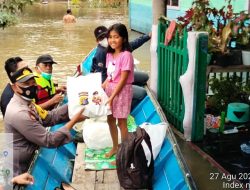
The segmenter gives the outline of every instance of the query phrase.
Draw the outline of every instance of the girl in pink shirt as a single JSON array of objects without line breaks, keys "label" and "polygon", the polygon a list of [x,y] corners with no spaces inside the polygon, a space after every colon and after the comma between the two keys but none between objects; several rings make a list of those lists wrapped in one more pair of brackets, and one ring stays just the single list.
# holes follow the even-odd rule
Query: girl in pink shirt
[{"label": "girl in pink shirt", "polygon": [[118,127],[120,128],[122,141],[126,139],[128,134],[127,123],[127,118],[130,111],[132,99],[132,83],[134,80],[134,68],[133,57],[131,53],[131,49],[128,42],[128,32],[125,25],[119,23],[111,26],[107,33],[109,46],[108,46],[106,59],[107,75],[107,79],[104,81],[103,86],[109,98],[108,103],[111,106],[112,114],[108,116],[107,120],[109,125],[111,135],[113,143],[113,147],[110,152],[106,154],[106,157],[110,157],[115,154],[116,154],[118,146],[118,130],[116,124],[116,120],[118,120]]}]

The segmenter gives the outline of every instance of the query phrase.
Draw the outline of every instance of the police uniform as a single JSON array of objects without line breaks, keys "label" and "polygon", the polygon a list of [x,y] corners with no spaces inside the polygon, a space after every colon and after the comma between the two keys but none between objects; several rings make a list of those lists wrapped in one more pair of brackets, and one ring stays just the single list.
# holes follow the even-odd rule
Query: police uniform
[{"label": "police uniform", "polygon": [[7,107],[5,116],[4,120],[6,133],[13,133],[13,144],[14,172],[14,176],[15,176],[27,171],[34,152],[39,146],[48,147],[57,147],[71,141],[71,136],[69,130],[63,127],[58,130],[54,132],[48,132],[44,126],[51,126],[56,124],[56,123],[68,121],[68,106],[64,105],[58,108],[48,112],[35,104],[25,100],[18,95],[14,94],[14,95]]}]

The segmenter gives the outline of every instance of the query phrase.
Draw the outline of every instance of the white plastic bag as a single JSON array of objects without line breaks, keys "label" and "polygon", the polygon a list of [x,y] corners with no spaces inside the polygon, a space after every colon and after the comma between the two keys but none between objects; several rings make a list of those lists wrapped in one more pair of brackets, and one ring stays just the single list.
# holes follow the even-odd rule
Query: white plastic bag
[{"label": "white plastic bag", "polygon": [[76,78],[74,77],[68,77],[67,80],[67,89],[68,101],[69,117],[72,118],[72,116],[76,114],[80,109],[84,107],[84,115],[90,117],[98,117],[111,114],[111,112],[110,108],[106,105],[104,104],[107,102],[108,98],[101,86],[101,74],[99,73],[94,73],[84,76],[80,76]]},{"label": "white plastic bag", "polygon": [[[161,147],[163,143],[164,139],[166,135],[167,123],[152,124],[148,123],[144,123],[139,126],[142,128],[144,128],[146,132],[147,132],[150,137],[151,145],[152,145],[152,149],[154,160],[155,160],[161,149]],[[144,145],[144,150],[147,160],[150,160],[147,158],[150,158],[150,151],[145,148],[145,146]]]},{"label": "white plastic bag", "polygon": [[[97,118],[85,120],[83,124],[83,138],[85,143],[87,147],[93,149],[98,149],[96,150],[102,149],[113,146],[112,139],[110,133],[108,124],[106,120],[106,117],[100,117],[102,118]],[[118,140],[120,144],[121,140],[119,128],[118,129]]]}]

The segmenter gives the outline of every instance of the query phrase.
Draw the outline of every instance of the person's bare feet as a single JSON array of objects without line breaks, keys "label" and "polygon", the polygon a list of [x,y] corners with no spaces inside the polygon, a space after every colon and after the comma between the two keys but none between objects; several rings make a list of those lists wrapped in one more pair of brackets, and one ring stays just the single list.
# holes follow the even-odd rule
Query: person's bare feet
[{"label": "person's bare feet", "polygon": [[62,186],[64,190],[76,190],[76,189],[69,185],[70,184],[62,183]]},{"label": "person's bare feet", "polygon": [[117,153],[117,148],[115,148],[113,147],[109,152],[105,154],[106,159],[107,158],[110,158],[111,157]]}]

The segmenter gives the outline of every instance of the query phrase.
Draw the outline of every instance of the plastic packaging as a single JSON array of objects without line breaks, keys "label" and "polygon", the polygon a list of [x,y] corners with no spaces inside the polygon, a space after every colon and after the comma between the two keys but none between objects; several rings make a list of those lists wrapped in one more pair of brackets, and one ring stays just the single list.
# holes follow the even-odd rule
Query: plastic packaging
[{"label": "plastic packaging", "polygon": [[233,129],[231,129],[223,131],[223,134],[229,134],[238,133],[238,130],[235,126]]}]

